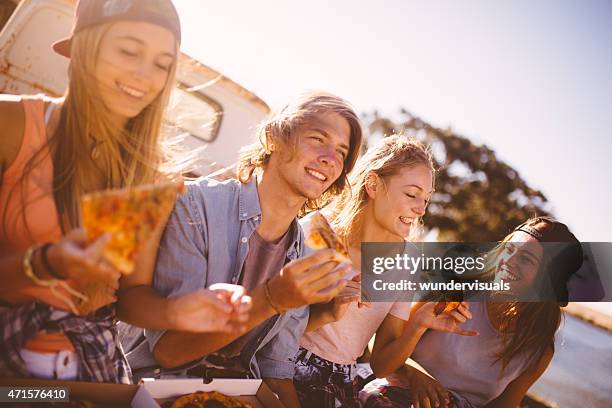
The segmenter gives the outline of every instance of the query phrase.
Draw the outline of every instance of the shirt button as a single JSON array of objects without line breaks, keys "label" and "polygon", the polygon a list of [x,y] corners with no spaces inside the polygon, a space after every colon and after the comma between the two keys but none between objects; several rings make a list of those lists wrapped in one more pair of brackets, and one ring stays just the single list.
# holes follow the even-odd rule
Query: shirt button
[{"label": "shirt button", "polygon": [[246,237],[242,237],[241,240],[241,242],[244,243],[242,244],[247,243],[247,239]]},{"label": "shirt button", "polygon": [[247,216],[247,215],[246,211],[245,213],[242,214],[244,218],[245,217]]}]

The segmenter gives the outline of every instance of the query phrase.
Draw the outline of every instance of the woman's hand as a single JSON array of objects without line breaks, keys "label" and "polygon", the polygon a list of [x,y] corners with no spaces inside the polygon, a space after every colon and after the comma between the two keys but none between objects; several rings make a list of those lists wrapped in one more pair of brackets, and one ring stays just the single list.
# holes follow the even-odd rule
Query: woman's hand
[{"label": "woman's hand", "polygon": [[111,235],[105,234],[92,243],[88,242],[87,235],[83,229],[76,229],[63,236],[61,240],[51,245],[48,249],[47,255],[50,266],[54,272],[64,278],[76,282],[76,287],[71,287],[77,291],[71,295],[81,297],[80,301],[75,302],[74,299],[65,298],[64,300],[74,313],[81,315],[86,315],[108,304],[116,302],[116,292],[119,286],[119,280],[121,273],[104,260],[103,255],[104,248]]},{"label": "woman's hand", "polygon": [[244,324],[248,319],[251,306],[251,298],[245,295],[245,291],[243,287],[236,285],[227,285],[222,288],[215,288],[213,284],[210,289],[201,289],[169,299],[169,305],[167,311],[169,319],[172,323],[173,329],[182,331],[197,332],[239,332],[244,331]]},{"label": "woman's hand", "polygon": [[469,310],[469,306],[466,302],[462,302],[458,308],[449,312],[445,312],[435,316],[434,309],[437,302],[426,302],[414,312],[413,322],[419,327],[468,336],[476,336],[480,333],[476,331],[466,330],[458,326],[473,317]]},{"label": "woman's hand", "polygon": [[401,374],[408,380],[409,388],[413,396],[413,400],[412,402],[415,408],[447,407],[450,401],[448,392],[439,382],[428,375],[413,367],[406,366],[401,370]]},{"label": "woman's hand", "polygon": [[108,287],[114,292],[118,289],[121,273],[105,261],[102,256],[104,247],[110,238],[108,234],[103,235],[92,243],[88,243],[86,232],[82,229],[77,229],[68,233],[58,242],[50,246],[48,250],[48,257],[50,265],[57,274],[68,279],[72,279],[80,283],[85,282],[94,283],[98,283]]}]

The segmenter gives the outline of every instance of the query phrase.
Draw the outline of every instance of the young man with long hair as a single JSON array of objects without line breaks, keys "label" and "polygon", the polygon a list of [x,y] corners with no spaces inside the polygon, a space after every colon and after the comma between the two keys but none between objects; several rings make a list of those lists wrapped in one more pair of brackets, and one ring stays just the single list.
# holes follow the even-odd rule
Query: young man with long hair
[{"label": "young man with long hair", "polygon": [[194,362],[214,352],[254,376],[264,378],[288,406],[299,406],[292,383],[294,354],[297,350],[298,335],[306,324],[308,311],[304,305],[331,300],[345,285],[348,266],[332,262],[333,250],[321,251],[300,259],[303,252],[303,234],[296,217],[308,209],[316,208],[346,188],[346,175],[354,165],[360,149],[362,132],[358,118],[353,109],[341,98],[327,93],[311,92],[297,98],[260,126],[257,143],[243,149],[238,164],[238,180],[219,182],[206,178],[189,185],[188,191],[179,198],[161,241],[153,286],[164,296],[173,296],[217,283],[242,284],[252,297],[252,310],[246,324],[247,334],[196,334],[177,331],[146,331],[154,357],[163,367],[172,368]]}]

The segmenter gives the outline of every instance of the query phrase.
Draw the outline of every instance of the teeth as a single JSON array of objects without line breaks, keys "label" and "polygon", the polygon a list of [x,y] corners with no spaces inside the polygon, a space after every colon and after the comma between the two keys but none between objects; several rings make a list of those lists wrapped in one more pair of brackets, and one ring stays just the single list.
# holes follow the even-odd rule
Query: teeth
[{"label": "teeth", "polygon": [[131,96],[138,98],[142,98],[145,94],[145,92],[132,88],[122,84],[118,83],[119,88],[124,92]]},{"label": "teeth", "polygon": [[505,266],[501,268],[501,270],[504,274],[506,279],[510,281],[517,281],[521,278],[518,275],[512,272],[506,267]]},{"label": "teeth", "polygon": [[326,181],[327,179],[327,177],[323,174],[314,170],[310,169],[306,169],[307,172],[314,177],[322,181]]},{"label": "teeth", "polygon": [[411,218],[400,216],[400,220],[405,223],[408,224],[412,223],[413,220]]}]

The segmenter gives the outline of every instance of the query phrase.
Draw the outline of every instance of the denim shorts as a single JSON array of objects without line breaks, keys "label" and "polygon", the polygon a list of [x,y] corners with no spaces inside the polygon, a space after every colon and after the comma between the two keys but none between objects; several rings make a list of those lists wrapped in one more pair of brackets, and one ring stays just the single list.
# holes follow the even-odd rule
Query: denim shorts
[{"label": "denim shorts", "polygon": [[332,362],[322,358],[305,349],[300,348],[296,356],[295,363],[294,383],[302,406],[307,407],[327,408],[344,407],[358,407],[356,380],[356,364],[347,365]]}]

